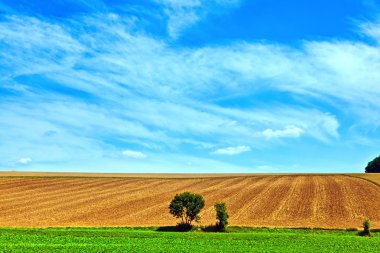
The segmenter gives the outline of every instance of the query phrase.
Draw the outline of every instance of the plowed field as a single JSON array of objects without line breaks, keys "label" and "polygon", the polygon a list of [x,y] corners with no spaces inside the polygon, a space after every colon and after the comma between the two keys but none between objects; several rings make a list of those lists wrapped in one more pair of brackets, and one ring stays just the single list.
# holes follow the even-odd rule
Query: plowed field
[{"label": "plowed field", "polygon": [[203,194],[207,205],[201,213],[202,225],[215,223],[213,204],[217,201],[226,201],[230,215],[230,225],[261,226],[340,228],[361,227],[363,219],[370,218],[374,227],[380,227],[380,187],[363,179],[342,175],[258,175],[256,176],[246,176],[207,178],[166,178],[160,179],[138,178],[88,178],[74,177],[70,178],[58,177],[0,177],[0,226],[33,227],[66,226],[150,226],[175,225],[177,220],[168,213],[168,205],[175,194],[185,191]]},{"label": "plowed field", "polygon": [[356,174],[349,174],[352,176],[362,178],[370,181],[380,186],[380,173],[358,173]]}]

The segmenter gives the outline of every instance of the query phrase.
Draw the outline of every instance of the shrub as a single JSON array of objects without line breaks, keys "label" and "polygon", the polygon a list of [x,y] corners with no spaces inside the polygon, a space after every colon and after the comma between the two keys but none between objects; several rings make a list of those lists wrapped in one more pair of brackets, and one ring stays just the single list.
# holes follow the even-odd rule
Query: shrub
[{"label": "shrub", "polygon": [[370,220],[366,219],[365,221],[364,219],[363,226],[363,230],[362,235],[366,236],[370,236],[371,235],[370,230]]},{"label": "shrub", "polygon": [[365,172],[368,173],[380,173],[380,156],[378,156],[368,163],[365,169]]},{"label": "shrub", "polygon": [[177,218],[181,218],[181,222],[178,225],[179,230],[184,231],[189,231],[192,227],[192,220],[198,222],[200,219],[199,213],[206,203],[201,195],[188,192],[185,192],[180,194],[176,194],[169,206],[169,211],[173,216]]},{"label": "shrub", "polygon": [[216,217],[217,221],[216,226],[219,231],[225,231],[226,228],[228,224],[228,220],[229,216],[227,210],[226,204],[223,202],[219,202],[214,205],[214,206],[216,213]]}]

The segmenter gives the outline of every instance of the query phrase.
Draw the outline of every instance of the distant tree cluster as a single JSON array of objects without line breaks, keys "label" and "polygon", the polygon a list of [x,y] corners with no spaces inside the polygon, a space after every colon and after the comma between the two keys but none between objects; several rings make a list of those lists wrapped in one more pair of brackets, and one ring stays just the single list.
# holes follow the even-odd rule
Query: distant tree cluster
[{"label": "distant tree cluster", "polygon": [[380,156],[377,157],[368,163],[365,169],[365,172],[368,173],[380,173]]}]

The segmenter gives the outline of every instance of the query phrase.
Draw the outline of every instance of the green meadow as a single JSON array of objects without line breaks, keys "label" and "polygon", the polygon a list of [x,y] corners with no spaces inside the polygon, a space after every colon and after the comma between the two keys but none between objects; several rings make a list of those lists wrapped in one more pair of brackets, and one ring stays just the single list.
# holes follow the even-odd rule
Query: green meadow
[{"label": "green meadow", "polygon": [[374,232],[371,237],[363,237],[358,235],[358,231],[306,229],[287,229],[249,228],[231,227],[228,232],[222,233],[195,231],[187,232],[175,232],[167,228],[49,228],[43,229],[21,228],[0,228],[0,252],[380,252],[380,232]]}]

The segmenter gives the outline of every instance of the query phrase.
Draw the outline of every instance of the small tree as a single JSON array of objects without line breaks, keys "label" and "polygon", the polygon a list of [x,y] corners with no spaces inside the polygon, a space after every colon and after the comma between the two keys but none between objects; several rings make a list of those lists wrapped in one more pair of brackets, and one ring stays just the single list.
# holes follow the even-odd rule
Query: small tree
[{"label": "small tree", "polygon": [[380,156],[378,156],[368,163],[365,169],[365,172],[368,173],[380,173]]},{"label": "small tree", "polygon": [[362,235],[366,236],[370,236],[371,235],[370,230],[370,220],[366,219],[365,221],[364,219],[363,226],[363,230]]},{"label": "small tree", "polygon": [[197,222],[199,222],[200,218],[199,214],[201,210],[205,205],[205,201],[201,195],[188,192],[185,192],[180,194],[176,194],[169,206],[169,210],[172,215],[177,218],[181,218],[179,225],[184,227],[191,228],[192,226],[191,224],[194,219]]},{"label": "small tree", "polygon": [[214,205],[214,206],[216,213],[216,219],[218,220],[216,224],[217,229],[224,232],[228,224],[228,220],[229,216],[227,210],[226,204],[223,202],[219,202]]}]

